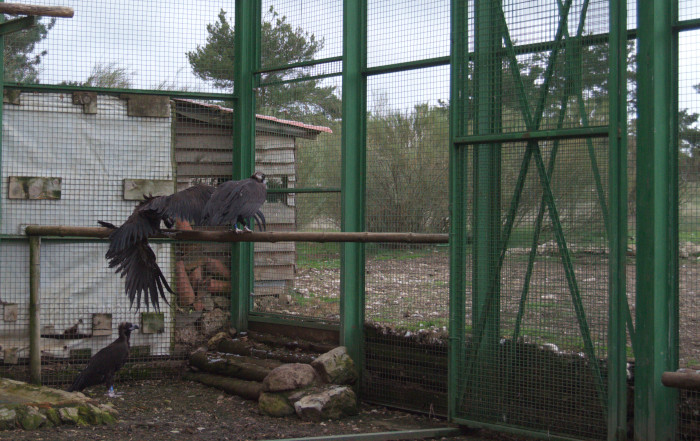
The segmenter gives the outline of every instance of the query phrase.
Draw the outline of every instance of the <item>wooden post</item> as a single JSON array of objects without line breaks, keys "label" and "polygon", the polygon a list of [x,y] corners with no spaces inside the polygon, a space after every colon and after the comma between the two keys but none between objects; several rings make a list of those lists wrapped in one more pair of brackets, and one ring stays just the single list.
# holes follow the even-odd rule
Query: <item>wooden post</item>
[{"label": "wooden post", "polygon": [[41,238],[36,236],[29,237],[30,257],[30,288],[29,311],[29,317],[30,361],[29,365],[30,373],[30,383],[41,385],[41,362],[40,331],[40,260]]},{"label": "wooden post", "polygon": [[68,7],[50,6],[40,6],[12,3],[0,3],[0,13],[4,14],[15,15],[44,16],[59,17],[72,18],[74,15],[74,10]]}]

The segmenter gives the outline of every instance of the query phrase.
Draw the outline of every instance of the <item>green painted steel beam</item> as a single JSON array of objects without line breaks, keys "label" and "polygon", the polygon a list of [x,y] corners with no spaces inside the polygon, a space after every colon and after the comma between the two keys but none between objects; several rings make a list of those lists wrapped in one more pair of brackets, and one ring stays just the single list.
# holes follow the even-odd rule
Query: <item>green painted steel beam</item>
[{"label": "green painted steel beam", "polygon": [[677,43],[672,29],[676,2],[671,0],[637,0],[638,41],[637,74],[638,105],[637,136],[637,165],[636,212],[637,267],[636,276],[636,326],[635,381],[634,440],[657,441],[674,440],[677,427],[678,390],[663,386],[660,379],[664,371],[675,371],[678,365],[678,225],[677,138]]},{"label": "green painted steel beam", "polygon": [[35,16],[27,16],[25,17],[19,18],[4,22],[0,24],[0,35],[5,35],[17,32],[28,29],[37,24],[38,18]]},{"label": "green painted steel beam", "polygon": [[312,75],[284,80],[267,81],[261,82],[258,84],[263,87],[268,87],[280,85],[300,83],[310,81],[318,80],[327,78],[336,77],[342,76],[342,72],[333,72],[324,74]]},{"label": "green painted steel beam", "polygon": [[700,17],[695,19],[678,21],[672,28],[675,31],[690,31],[700,29]]},{"label": "green painted steel beam", "polygon": [[[367,31],[367,0],[346,0],[343,4],[343,58],[342,103],[341,182],[342,191],[341,196],[341,231],[346,232],[360,232],[365,230],[366,133],[366,78],[362,72],[366,65]],[[360,243],[343,243],[341,247],[340,308],[341,321],[340,328],[340,336],[341,344],[347,347],[349,354],[358,366],[363,366],[364,354],[364,332],[365,246]]]},{"label": "green painted steel beam", "polygon": [[451,420],[457,416],[457,408],[461,397],[459,393],[463,388],[460,384],[465,358],[466,292],[467,288],[466,271],[468,239],[467,234],[467,217],[468,195],[467,191],[468,173],[468,158],[467,149],[453,141],[468,131],[467,109],[468,103],[468,9],[465,1],[459,0],[451,0],[451,54],[452,62],[450,66],[450,127],[449,131],[451,140],[449,154],[449,212],[450,216],[449,247],[449,320],[448,375],[448,418]]},{"label": "green painted steel beam", "polygon": [[575,438],[564,436],[559,436],[548,431],[543,431],[524,429],[522,427],[505,424],[496,424],[462,418],[455,418],[452,422],[471,428],[480,428],[492,430],[498,432],[547,440],[550,441],[581,441],[582,438]]},{"label": "green painted steel beam", "polygon": [[268,188],[267,192],[268,194],[281,193],[336,193],[341,192],[341,188],[328,187],[330,188]]},{"label": "green painted steel beam", "polygon": [[453,437],[461,434],[462,432],[459,428],[451,427],[439,427],[441,428],[419,429],[415,429],[386,432],[364,433],[358,433],[343,435],[330,435],[314,437],[281,439],[276,441],[312,441],[333,440],[372,441],[414,440],[432,438]]},{"label": "green painted steel beam", "polygon": [[626,369],[627,359],[627,347],[626,324],[630,329],[630,337],[634,345],[634,336],[626,291],[627,213],[627,82],[627,39],[625,33],[627,18],[627,5],[625,0],[612,0],[609,5],[610,38],[609,43],[609,106],[610,124],[609,147],[609,176],[608,180],[610,216],[609,239],[610,256],[609,260],[608,349],[608,410],[607,417],[609,441],[627,441],[628,394]]},{"label": "green painted steel beam", "polygon": [[234,94],[228,93],[215,93],[197,92],[175,91],[148,89],[134,89],[112,88],[60,85],[38,84],[28,84],[12,82],[3,82],[6,89],[27,91],[30,92],[44,92],[67,93],[82,91],[94,92],[106,95],[118,96],[122,94],[167,96],[173,98],[182,98],[212,100],[235,100]]},{"label": "green painted steel beam", "polygon": [[536,130],[521,132],[503,133],[480,135],[470,135],[456,138],[454,142],[458,144],[462,144],[466,145],[471,144],[499,143],[515,142],[536,141],[591,138],[603,138],[608,136],[609,126],[593,126],[591,127],[565,128],[557,129]]},{"label": "green painted steel beam", "polygon": [[450,56],[442,56],[444,57],[439,57],[392,64],[387,65],[375,66],[364,69],[363,73],[368,76],[378,75],[383,74],[427,68],[447,65],[450,64]]},{"label": "green painted steel beam", "polygon": [[[4,60],[5,36],[0,35],[0,58],[0,98],[4,98]],[[0,178],[2,174],[3,164],[2,156],[3,150],[2,136],[3,132],[3,103],[4,99],[0,99]],[[0,198],[0,227],[2,226],[3,210],[2,198]],[[3,183],[4,179],[0,179],[0,194],[5,194],[6,189],[3,188]],[[4,23],[5,21],[4,15],[0,14],[0,24]],[[0,279],[0,284],[4,284],[4,281]],[[0,244],[2,240],[0,237]]]},{"label": "green painted steel beam", "polygon": [[[234,95],[236,99],[233,115],[233,179],[244,179],[254,172],[255,156],[254,148],[255,142],[255,71],[258,67],[260,58],[259,40],[261,17],[259,1],[235,0],[235,23],[234,56],[237,61],[234,66]],[[248,242],[232,243],[232,279],[236,281],[231,284],[231,322],[239,331],[247,329],[251,295],[254,289],[253,264],[253,244]]]}]

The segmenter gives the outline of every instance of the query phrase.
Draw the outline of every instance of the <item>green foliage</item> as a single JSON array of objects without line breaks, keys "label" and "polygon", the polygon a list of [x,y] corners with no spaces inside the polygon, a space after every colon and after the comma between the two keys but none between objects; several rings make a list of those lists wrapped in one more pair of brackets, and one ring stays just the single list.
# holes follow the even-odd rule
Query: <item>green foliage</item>
[{"label": "green foliage", "polygon": [[418,104],[409,112],[391,111],[369,114],[367,124],[367,231],[428,232],[443,232],[447,230],[448,156],[449,135],[448,124],[449,114],[447,105],[432,106],[427,104]]},{"label": "green foliage", "polygon": [[[317,80],[308,80],[295,83],[259,88],[257,92],[257,103],[262,113],[292,116],[314,114],[322,114],[331,118],[340,117],[341,107],[340,99],[335,95],[335,86],[321,86]],[[277,66],[312,60],[323,47],[325,41],[299,28],[295,28],[271,6],[263,18],[261,29],[261,57],[267,67]],[[227,19],[225,10],[220,10],[218,21],[207,26],[208,37],[206,45],[197,47],[194,51],[188,52],[187,56],[195,75],[206,81],[211,81],[215,87],[229,90],[233,88],[235,58],[234,57],[234,29]],[[260,74],[262,84],[283,80],[302,79],[310,75],[311,67]]]},{"label": "green foliage", "polygon": [[121,67],[115,62],[106,64],[98,63],[93,68],[91,73],[85,81],[79,82],[72,81],[70,82],[63,82],[62,84],[74,86],[101,87],[106,88],[130,88],[132,84],[131,79],[132,74],[125,68]]},{"label": "green foliage", "polygon": [[39,72],[38,67],[41,62],[42,57],[46,55],[47,51],[42,51],[38,53],[34,53],[37,44],[46,38],[50,29],[54,26],[56,19],[54,18],[44,23],[40,21],[34,26],[28,29],[5,36],[4,62],[5,76],[4,78],[6,82],[39,83],[38,76]]}]

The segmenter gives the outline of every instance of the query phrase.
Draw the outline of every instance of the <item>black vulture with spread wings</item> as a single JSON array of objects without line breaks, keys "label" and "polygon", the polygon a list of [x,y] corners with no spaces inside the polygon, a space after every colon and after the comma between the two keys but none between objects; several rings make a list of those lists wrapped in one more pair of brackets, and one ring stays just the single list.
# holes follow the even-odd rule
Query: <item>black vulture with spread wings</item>
[{"label": "black vulture with spread wings", "polygon": [[161,221],[169,228],[173,226],[176,219],[200,224],[203,209],[214,191],[214,187],[203,184],[199,184],[168,196],[152,197],[147,195],[144,201],[138,204],[127,220],[120,227],[98,220],[99,224],[113,230],[109,237],[111,243],[105,256],[108,260],[110,268],[114,268],[125,280],[125,290],[132,306],[136,299],[136,310],[140,307],[142,293],[147,309],[151,303],[158,311],[159,307],[159,297],[167,302],[164,291],[173,292],[156,262],[156,256],[148,243],[148,238],[161,233]]},{"label": "black vulture with spread wings", "polygon": [[127,220],[119,227],[103,221],[98,221],[100,225],[113,230],[109,237],[110,243],[106,256],[110,268],[114,268],[125,280],[125,291],[130,300],[131,306],[136,300],[136,309],[139,310],[142,294],[147,308],[151,305],[159,311],[159,297],[167,303],[165,292],[174,293],[156,262],[156,256],[148,243],[148,238],[161,233],[161,220],[169,229],[178,220],[209,226],[232,225],[236,233],[241,232],[236,225],[240,222],[244,227],[244,231],[250,231],[245,220],[253,218],[261,229],[265,229],[265,218],[260,209],[266,198],[265,174],[256,171],[250,178],[237,181],[227,181],[216,187],[199,184],[168,196],[148,197],[137,206]]}]

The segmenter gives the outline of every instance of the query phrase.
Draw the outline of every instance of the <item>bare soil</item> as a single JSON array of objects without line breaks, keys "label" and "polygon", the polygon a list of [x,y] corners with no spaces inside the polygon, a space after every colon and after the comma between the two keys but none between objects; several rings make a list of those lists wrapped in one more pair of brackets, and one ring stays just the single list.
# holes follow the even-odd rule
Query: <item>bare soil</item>
[{"label": "bare soil", "polygon": [[[107,398],[102,387],[95,386],[88,393],[101,402],[111,402],[119,412],[117,424],[85,427],[65,426],[57,428],[44,428],[32,431],[15,430],[0,432],[0,439],[19,441],[83,441],[108,440],[112,441],[143,440],[200,440],[205,441],[277,439],[393,431],[400,430],[413,430],[448,426],[444,420],[393,410],[378,406],[362,405],[360,415],[337,421],[329,420],[316,423],[302,421],[296,417],[276,418],[263,415],[258,411],[256,402],[243,399],[197,383],[179,380],[159,380],[138,382],[118,383],[116,392],[123,394],[117,398]],[[450,438],[457,441],[512,440],[517,439],[502,435],[484,432]]]},{"label": "bare soil", "polygon": [[[449,313],[449,264],[447,252],[443,250],[405,252],[397,258],[368,258],[366,266],[366,287],[365,310],[367,322],[384,327],[390,327],[402,332],[428,332],[445,335]],[[529,288],[524,301],[520,338],[526,342],[556,345],[559,351],[582,352],[581,323],[572,300],[571,289],[560,258],[545,249],[534,265]],[[330,259],[327,265],[321,265],[317,268],[298,268],[293,291],[284,299],[262,298],[256,301],[255,311],[280,313],[293,316],[318,318],[333,321],[339,320],[339,293],[340,271]],[[589,329],[599,357],[606,357],[608,318],[608,258],[604,253],[584,252],[573,253],[573,264],[576,282],[585,314],[584,320]],[[700,368],[700,341],[697,332],[700,321],[700,300],[698,284],[700,277],[700,258],[692,257],[680,259],[680,366]],[[509,334],[516,323],[527,271],[527,250],[516,250],[509,252],[503,267],[500,289],[501,322]],[[631,315],[634,321],[635,287],[636,268],[634,258],[630,257],[627,268],[627,289]],[[466,306],[467,326],[471,325],[471,302],[468,297]],[[467,263],[467,295],[471,287],[471,262]]]}]

